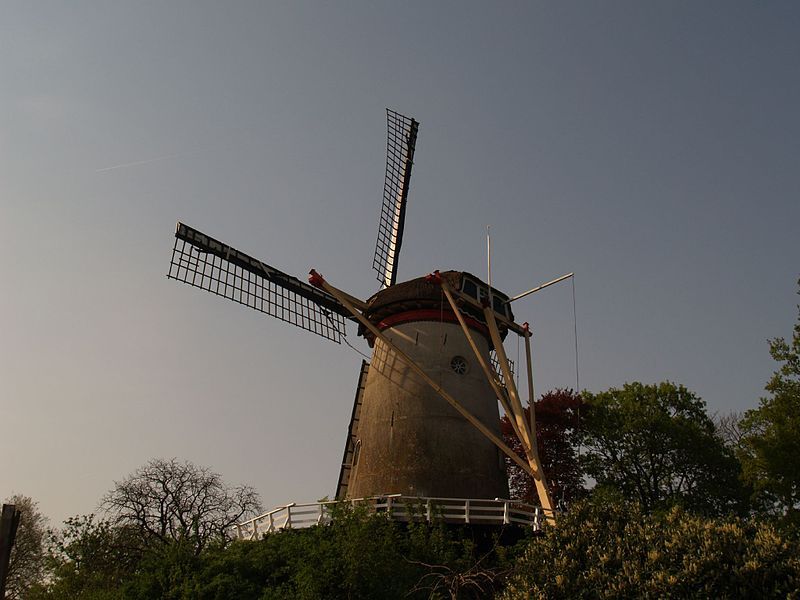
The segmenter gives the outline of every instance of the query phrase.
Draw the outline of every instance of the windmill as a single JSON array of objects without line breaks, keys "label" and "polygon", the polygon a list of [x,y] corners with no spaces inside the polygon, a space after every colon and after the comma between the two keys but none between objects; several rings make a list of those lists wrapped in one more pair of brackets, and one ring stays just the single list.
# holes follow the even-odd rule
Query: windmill
[{"label": "windmill", "polygon": [[[534,412],[526,419],[511,365],[503,349],[503,340],[510,332],[523,337],[525,342],[529,401],[533,400],[529,324],[516,324],[510,302],[571,276],[566,276],[512,298],[471,274],[459,271],[438,272],[398,283],[398,262],[419,122],[387,109],[388,129],[386,176],[373,266],[382,288],[365,302],[333,286],[312,268],[308,284],[182,223],[178,222],[168,278],[199,287],[340,344],[349,324],[355,324],[372,349],[371,360],[362,362],[336,493],[337,500],[398,493],[422,497],[495,499],[509,496],[504,457],[509,457],[534,478],[543,510],[552,512],[553,506],[536,447]],[[508,416],[526,454],[521,458],[504,443],[500,431],[498,402]]]}]

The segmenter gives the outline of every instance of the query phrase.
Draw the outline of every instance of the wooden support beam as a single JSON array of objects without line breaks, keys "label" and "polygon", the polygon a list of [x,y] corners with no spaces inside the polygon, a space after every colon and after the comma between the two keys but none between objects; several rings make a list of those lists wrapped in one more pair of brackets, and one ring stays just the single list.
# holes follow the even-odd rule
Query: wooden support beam
[{"label": "wooden support beam", "polygon": [[500,335],[494,315],[494,311],[487,305],[484,309],[484,315],[505,382],[505,386],[510,398],[510,402],[514,417],[517,421],[518,425],[524,436],[521,440],[530,458],[530,451],[533,446],[531,439],[532,435],[525,420],[524,413],[519,396]]},{"label": "wooden support beam", "polygon": [[[493,310],[492,311],[493,315],[495,316],[496,320],[500,322],[510,330],[513,331],[519,335],[524,335],[524,331],[522,327],[513,321]],[[474,298],[458,290],[451,288],[452,293],[459,299],[482,312],[484,311],[484,306]]]},{"label": "wooden support beam", "polygon": [[462,314],[455,301],[452,294],[452,290],[447,282],[443,280],[441,282],[442,289],[453,311],[456,316],[468,342],[472,350],[504,411],[509,417],[510,422],[518,439],[524,444],[523,439],[523,435],[519,428],[517,420],[513,418],[513,413],[506,397],[506,393],[501,386],[495,374],[478,348]]},{"label": "wooden support beam", "polygon": [[[521,414],[523,426],[527,429],[528,425],[525,421],[523,411],[516,386],[511,375],[508,361],[494,316],[494,311],[488,306],[484,308],[484,313],[500,364],[506,379],[506,386],[512,399],[512,406]],[[529,433],[533,441],[529,447],[527,453],[531,469],[535,473],[534,479],[540,503],[544,509],[553,511],[554,507],[545,475],[542,468],[535,439],[535,427]],[[533,408],[531,404],[531,414],[533,414]]]},{"label": "wooden support beam", "polygon": [[[531,431],[536,431],[535,424],[535,414],[534,405],[535,399],[534,384],[532,366],[532,356],[530,340],[532,334],[528,326],[528,323],[524,323],[523,327],[525,330],[525,343],[528,385],[529,397],[529,413],[530,427]],[[536,444],[536,439],[534,435],[533,443]]]},{"label": "wooden support beam", "polygon": [[[470,345],[503,407],[507,414],[517,436],[523,446],[530,466],[542,507],[554,515],[552,501],[538,454],[538,448],[535,435],[535,423],[533,401],[530,402],[530,428],[526,430],[526,424],[524,414],[518,394],[500,338],[499,332],[493,320],[489,326],[490,331],[504,376],[511,385],[505,385],[510,397],[517,397],[518,411],[513,410],[508,402],[504,402],[505,396],[499,386],[494,373],[489,367],[479,351],[458,307],[453,299],[449,285],[442,280],[442,289],[460,323]],[[526,324],[523,328],[526,334],[527,362],[530,398],[533,398],[533,388],[530,349],[528,342],[530,334]],[[488,316],[487,321],[492,319]],[[487,311],[492,310],[487,307]]]},{"label": "wooden support beam", "polygon": [[359,299],[344,292],[341,292],[348,301],[361,312],[365,311],[368,307],[367,303]]}]

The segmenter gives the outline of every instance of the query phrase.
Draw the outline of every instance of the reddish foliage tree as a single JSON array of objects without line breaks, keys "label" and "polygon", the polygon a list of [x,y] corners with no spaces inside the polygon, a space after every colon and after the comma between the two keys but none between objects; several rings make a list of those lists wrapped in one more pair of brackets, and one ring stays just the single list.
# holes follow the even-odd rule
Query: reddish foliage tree
[{"label": "reddish foliage tree", "polygon": [[[553,499],[557,503],[573,500],[583,493],[583,474],[579,461],[579,443],[581,412],[583,402],[579,394],[570,389],[558,389],[545,394],[535,403],[536,435],[539,454]],[[534,482],[516,463],[506,458],[510,492],[513,498],[536,504],[538,500]],[[501,429],[505,443],[511,447],[519,456],[526,458],[521,443],[514,433],[510,420],[507,415],[501,418]],[[525,418],[529,420],[529,408],[525,407]]]}]

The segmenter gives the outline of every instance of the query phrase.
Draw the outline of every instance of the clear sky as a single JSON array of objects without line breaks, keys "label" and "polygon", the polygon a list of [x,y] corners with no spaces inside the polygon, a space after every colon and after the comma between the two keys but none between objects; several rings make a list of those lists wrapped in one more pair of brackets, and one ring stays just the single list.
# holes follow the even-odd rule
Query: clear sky
[{"label": "clear sky", "polygon": [[[71,515],[93,511],[105,490],[152,457],[177,457],[216,469],[230,483],[250,483],[268,505],[313,500],[334,492],[358,372],[359,354],[225,300],[165,278],[177,219],[299,277],[315,266],[333,284],[363,298],[378,290],[372,263],[384,174],[385,106],[416,117],[421,123],[399,271],[400,280],[451,267],[485,275],[485,225],[493,226],[493,283],[511,295],[572,270],[576,275],[580,386],[595,392],[633,380],[683,382],[719,413],[754,407],[773,368],[765,340],[789,333],[796,316],[796,281],[800,272],[800,4],[793,2],[501,2],[4,2],[0,34],[0,496],[18,492],[32,496],[56,523]],[[533,324],[535,371],[539,390],[575,386],[571,285],[562,284],[516,304],[517,319]]]}]

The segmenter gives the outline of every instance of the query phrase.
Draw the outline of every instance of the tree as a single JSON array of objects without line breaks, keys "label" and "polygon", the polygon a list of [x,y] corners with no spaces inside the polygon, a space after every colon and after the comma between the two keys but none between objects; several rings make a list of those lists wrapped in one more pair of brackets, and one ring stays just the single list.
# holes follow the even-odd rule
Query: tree
[{"label": "tree", "polygon": [[232,525],[255,515],[261,510],[260,498],[251,486],[227,487],[219,475],[206,468],[197,466],[187,461],[153,459],[121,481],[103,498],[102,505],[115,525],[129,527],[136,532],[145,547],[164,545],[173,542],[190,543],[197,555],[212,541],[224,544],[232,539]]},{"label": "tree", "polygon": [[330,524],[300,529],[289,529],[271,533],[259,540],[234,542],[224,547],[212,544],[197,556],[183,544],[173,542],[158,553],[148,553],[120,586],[117,596],[84,593],[77,598],[123,598],[127,600],[149,600],[153,598],[208,600],[231,598],[238,600],[314,600],[319,598],[380,599],[442,598],[446,597],[485,598],[495,589],[501,575],[508,570],[508,556],[511,550],[499,548],[494,536],[483,528],[474,529],[449,527],[441,523],[399,523],[361,507],[343,504],[333,508]]},{"label": "tree", "polygon": [[530,541],[501,597],[506,599],[561,598],[796,598],[800,571],[800,546],[797,540],[783,535],[768,523],[731,517],[714,519],[675,507],[664,513],[647,513],[634,503],[601,503],[577,502],[560,518],[558,527],[547,527],[542,536]]},{"label": "tree", "polygon": [[716,433],[715,425],[706,412],[704,402],[684,387],[668,382],[652,385],[635,382],[597,394],[585,393],[586,406],[583,429],[586,454],[584,460],[587,474],[597,482],[599,493],[611,491],[626,499],[638,501],[646,511],[681,503],[696,511],[719,514],[732,510],[741,510],[745,494],[739,481],[740,467],[732,451]]},{"label": "tree", "polygon": [[769,350],[773,359],[780,364],[765,387],[771,396],[760,399],[759,408],[747,411],[741,423],[743,434],[743,447],[740,457],[743,464],[744,476],[755,488],[757,497],[768,504],[773,511],[784,516],[791,522],[800,521],[800,434],[800,305],[798,305],[798,321],[794,326],[792,338],[787,342],[782,336],[769,341]]},{"label": "tree", "polygon": [[3,502],[15,505],[16,509],[21,512],[21,516],[10,558],[6,587],[6,597],[10,600],[15,600],[27,597],[28,590],[34,585],[43,580],[45,573],[46,554],[45,539],[47,528],[47,518],[42,515],[38,508],[38,503],[27,496],[15,494]]},{"label": "tree", "polygon": [[35,587],[29,598],[35,600],[47,598],[53,600],[70,600],[78,598],[104,599],[116,598],[123,585],[137,570],[144,553],[139,536],[129,527],[117,526],[106,520],[97,520],[95,515],[84,515],[66,519],[62,531],[51,531],[49,553],[50,575],[46,584]]},{"label": "tree", "polygon": [[733,411],[722,415],[715,415],[714,422],[718,437],[729,447],[737,452],[742,448],[744,435],[740,425],[744,414],[738,412]]},{"label": "tree", "polygon": [[[578,459],[580,428],[580,417],[582,402],[580,396],[572,390],[558,389],[545,394],[534,404],[536,421],[536,431],[537,445],[545,474],[553,497],[558,502],[569,502],[583,493],[583,472]],[[511,497],[535,504],[539,502],[533,479],[514,462],[506,457],[506,461]],[[521,443],[514,433],[512,424],[506,414],[501,420],[501,429],[504,440],[518,455],[524,458],[525,454]],[[525,408],[525,418],[529,419],[529,408]]]}]

